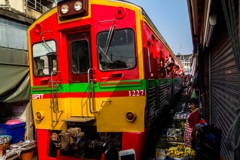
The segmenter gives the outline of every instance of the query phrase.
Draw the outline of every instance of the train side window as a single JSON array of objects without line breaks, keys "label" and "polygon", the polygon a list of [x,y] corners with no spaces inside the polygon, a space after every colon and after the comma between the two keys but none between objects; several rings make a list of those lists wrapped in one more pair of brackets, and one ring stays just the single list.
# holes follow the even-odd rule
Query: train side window
[{"label": "train side window", "polygon": [[175,64],[175,62],[174,58],[170,55],[170,57],[174,64]]},{"label": "train side window", "polygon": [[155,47],[155,44],[152,44],[150,55],[151,55],[151,72],[152,70],[151,76],[153,76],[154,72],[154,62],[155,64],[154,59],[154,55],[156,50],[155,49],[156,45]]},{"label": "train side window", "polygon": [[70,47],[71,49],[71,59],[72,71],[74,74],[78,74],[85,73],[88,71],[89,67],[89,44],[87,40],[77,40],[72,42]]},{"label": "train side window", "polygon": [[56,71],[58,70],[57,63],[56,43],[54,40],[49,40],[49,41],[33,44],[32,50],[33,54],[33,65],[34,75],[37,76],[48,76],[53,72],[51,71]]},{"label": "train side window", "polygon": [[157,57],[157,68],[158,74],[161,74],[161,60],[160,62],[161,58],[159,57]]},{"label": "train side window", "polygon": [[[168,77],[169,77],[169,73],[166,69],[168,68],[165,68],[165,76]],[[166,56],[166,59],[168,59],[168,56]],[[166,64],[166,61],[165,62]]]},{"label": "train side window", "polygon": [[148,42],[148,57],[149,69],[150,76],[152,72],[151,65],[151,53],[150,48],[151,44],[152,43]]},{"label": "train side window", "polygon": [[162,51],[160,51],[160,66],[161,70],[160,68],[161,72],[161,77],[165,77],[165,73],[164,64],[164,60],[162,56]]}]

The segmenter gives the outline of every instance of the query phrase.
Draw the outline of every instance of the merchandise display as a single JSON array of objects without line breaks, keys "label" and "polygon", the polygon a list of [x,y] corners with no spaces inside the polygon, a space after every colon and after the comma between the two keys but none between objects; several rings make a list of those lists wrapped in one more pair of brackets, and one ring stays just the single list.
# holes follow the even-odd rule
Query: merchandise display
[{"label": "merchandise display", "polygon": [[190,148],[191,147],[186,147],[182,145],[179,145],[175,147],[171,147],[168,149],[166,149],[166,155],[169,156],[169,157],[174,159],[175,158],[191,158],[195,157],[195,151]]},{"label": "merchandise display", "polygon": [[[5,160],[18,158],[24,160],[32,159],[33,155],[34,155],[36,147],[36,141],[33,141],[27,140],[27,136],[25,134],[25,130],[26,122],[24,122],[18,119],[11,119],[13,120],[3,121],[0,125],[0,160]],[[28,158],[23,158],[26,157]]]},{"label": "merchandise display", "polygon": [[174,118],[174,120],[186,120],[189,113],[190,112],[176,112]]},{"label": "merchandise display", "polygon": [[169,130],[167,132],[167,140],[172,141],[183,141],[183,137],[184,131],[183,133],[181,129],[169,128]]},{"label": "merchandise display", "polygon": [[9,148],[7,147],[5,147],[5,151],[3,148],[2,157],[0,155],[0,160],[6,160],[6,159],[16,155],[20,156],[23,154],[21,153],[31,152],[35,150],[36,146],[36,141],[32,141],[26,140],[27,141],[17,143],[15,144],[11,144]]}]

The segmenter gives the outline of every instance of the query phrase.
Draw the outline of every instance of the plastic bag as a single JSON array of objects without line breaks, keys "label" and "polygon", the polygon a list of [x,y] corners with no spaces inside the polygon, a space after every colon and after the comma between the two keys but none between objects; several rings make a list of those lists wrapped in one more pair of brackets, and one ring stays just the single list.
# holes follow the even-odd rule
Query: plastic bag
[{"label": "plastic bag", "polygon": [[196,91],[194,89],[191,93],[190,99],[193,98],[197,98]]}]

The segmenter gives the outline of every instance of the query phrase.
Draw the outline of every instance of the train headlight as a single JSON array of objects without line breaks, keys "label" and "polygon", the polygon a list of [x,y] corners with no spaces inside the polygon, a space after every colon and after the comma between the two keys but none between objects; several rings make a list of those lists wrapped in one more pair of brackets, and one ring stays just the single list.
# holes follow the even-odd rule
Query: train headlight
[{"label": "train headlight", "polygon": [[80,11],[82,8],[83,7],[82,2],[78,1],[74,3],[74,7],[75,11]]},{"label": "train headlight", "polygon": [[135,121],[136,117],[137,117],[136,114],[131,111],[129,111],[128,113],[127,111],[126,117],[127,121],[131,122]]},{"label": "train headlight", "polygon": [[38,112],[36,112],[36,119],[38,120],[42,120],[43,119],[45,115],[44,112],[40,111]]},{"label": "train headlight", "polygon": [[69,6],[66,4],[64,4],[61,6],[61,10],[62,14],[67,14],[69,11]]}]

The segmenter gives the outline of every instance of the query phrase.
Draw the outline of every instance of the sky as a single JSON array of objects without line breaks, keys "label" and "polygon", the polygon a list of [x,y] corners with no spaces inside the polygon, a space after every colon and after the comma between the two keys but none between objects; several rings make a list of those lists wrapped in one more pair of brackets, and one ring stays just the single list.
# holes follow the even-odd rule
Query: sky
[{"label": "sky", "polygon": [[138,5],[142,7],[148,15],[159,31],[167,42],[169,46],[175,54],[179,53],[184,54],[191,54],[193,49],[191,34],[189,18],[188,12],[187,1],[185,0],[126,0],[128,1]]}]

